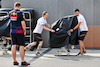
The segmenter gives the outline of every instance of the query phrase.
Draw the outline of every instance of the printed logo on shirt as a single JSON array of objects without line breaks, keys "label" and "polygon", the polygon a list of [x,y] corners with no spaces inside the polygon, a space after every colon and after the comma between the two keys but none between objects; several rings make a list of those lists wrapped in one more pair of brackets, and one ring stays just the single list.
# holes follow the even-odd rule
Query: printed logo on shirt
[{"label": "printed logo on shirt", "polygon": [[10,17],[11,21],[17,21],[17,17],[18,17],[17,13],[13,12],[14,13],[11,13]]},{"label": "printed logo on shirt", "polygon": [[25,22],[25,16],[23,12],[23,17]]},{"label": "printed logo on shirt", "polygon": [[23,17],[25,21],[25,16],[23,16]]}]

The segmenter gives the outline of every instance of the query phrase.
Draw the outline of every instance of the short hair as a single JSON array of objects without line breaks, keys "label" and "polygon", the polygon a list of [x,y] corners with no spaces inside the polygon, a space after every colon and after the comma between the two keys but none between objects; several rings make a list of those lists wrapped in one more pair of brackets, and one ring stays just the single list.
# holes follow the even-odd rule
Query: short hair
[{"label": "short hair", "polygon": [[15,2],[14,7],[18,7],[21,6],[20,2]]},{"label": "short hair", "polygon": [[79,12],[79,9],[75,9],[74,12],[78,12],[77,11]]},{"label": "short hair", "polygon": [[46,11],[43,11],[42,16],[47,15],[45,14],[49,12]]}]

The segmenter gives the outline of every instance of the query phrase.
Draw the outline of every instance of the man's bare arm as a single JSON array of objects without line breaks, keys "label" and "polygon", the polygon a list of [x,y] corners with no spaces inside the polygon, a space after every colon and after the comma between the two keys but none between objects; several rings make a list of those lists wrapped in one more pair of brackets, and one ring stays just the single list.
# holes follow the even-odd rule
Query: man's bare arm
[{"label": "man's bare arm", "polygon": [[21,21],[22,27],[24,31],[24,35],[26,35],[26,26],[25,21]]},{"label": "man's bare arm", "polygon": [[82,22],[79,22],[73,29],[75,30],[79,28],[79,27]]},{"label": "man's bare arm", "polygon": [[78,29],[80,25],[82,22],[80,22],[72,29],[70,29],[70,32],[72,32],[77,29]]},{"label": "man's bare arm", "polygon": [[50,28],[50,26],[47,22],[45,25],[49,28]]},{"label": "man's bare arm", "polygon": [[42,25],[43,28],[48,31],[55,32],[54,30],[48,28],[44,25]]}]

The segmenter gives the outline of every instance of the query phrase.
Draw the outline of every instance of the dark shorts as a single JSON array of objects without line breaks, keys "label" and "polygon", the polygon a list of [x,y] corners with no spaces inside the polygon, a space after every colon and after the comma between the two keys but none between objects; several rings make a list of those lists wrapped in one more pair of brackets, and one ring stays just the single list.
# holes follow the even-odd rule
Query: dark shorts
[{"label": "dark shorts", "polygon": [[41,34],[36,33],[32,34],[34,35],[34,39],[32,40],[37,41],[42,41],[42,39]]},{"label": "dark shorts", "polygon": [[11,45],[15,45],[16,44],[21,46],[25,46],[25,38],[24,33],[16,33],[18,34],[14,33],[12,33],[10,34],[11,40]]},{"label": "dark shorts", "polygon": [[87,31],[83,31],[81,32],[80,33],[80,37],[79,35],[78,40],[82,40],[83,41],[87,33]]}]

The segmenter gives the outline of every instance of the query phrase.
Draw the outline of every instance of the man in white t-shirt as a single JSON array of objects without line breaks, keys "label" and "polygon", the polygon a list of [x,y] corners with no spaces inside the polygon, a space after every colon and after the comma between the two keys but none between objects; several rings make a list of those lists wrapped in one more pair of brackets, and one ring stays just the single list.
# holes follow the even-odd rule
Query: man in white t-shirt
[{"label": "man in white t-shirt", "polygon": [[79,45],[80,47],[80,52],[76,55],[82,55],[86,53],[86,51],[83,41],[88,31],[88,27],[87,26],[86,21],[83,15],[81,14],[80,13],[79,9],[75,9],[75,13],[77,17],[78,21],[78,24],[72,29],[70,29],[70,32],[72,32],[77,29],[79,28],[80,30],[80,36],[78,38]]},{"label": "man in white t-shirt", "polygon": [[[25,50],[31,47],[36,45],[38,40],[39,42],[39,44],[37,48],[36,55],[41,55],[39,52],[40,48],[41,48],[43,43],[42,39],[41,34],[43,30],[44,29],[48,31],[50,31],[54,33],[55,31],[51,29],[50,30],[50,25],[47,23],[46,18],[48,18],[48,12],[44,11],[42,14],[42,17],[38,19],[37,24],[33,32],[34,34],[34,42],[31,43],[24,48]],[[46,28],[46,26],[47,26],[47,27]]]}]

